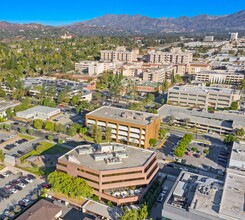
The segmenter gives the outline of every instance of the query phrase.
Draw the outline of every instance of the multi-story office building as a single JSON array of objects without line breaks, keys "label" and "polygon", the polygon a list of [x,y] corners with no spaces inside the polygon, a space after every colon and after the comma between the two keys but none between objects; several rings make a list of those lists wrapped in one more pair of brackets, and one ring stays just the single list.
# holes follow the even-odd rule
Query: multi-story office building
[{"label": "multi-story office building", "polygon": [[236,32],[234,33],[229,33],[229,41],[231,41],[235,40],[235,42],[238,38],[238,33]]},{"label": "multi-story office building", "polygon": [[130,110],[111,107],[104,106],[87,114],[86,117],[86,124],[89,129],[93,125],[103,128],[101,129],[105,131],[106,128],[111,128],[112,138],[114,141],[119,142],[136,145],[140,147],[148,148],[150,146],[149,141],[151,139],[157,139],[160,126],[160,115]]},{"label": "multi-story office building", "polygon": [[95,76],[100,74],[105,71],[113,71],[115,68],[115,63],[111,62],[107,62],[89,61],[82,61],[78,63],[75,63],[75,70],[82,74],[91,76]]},{"label": "multi-story office building", "polygon": [[202,63],[192,62],[193,63],[183,64],[178,64],[177,67],[177,74],[182,75],[184,75],[186,73],[190,74],[194,74],[198,73],[202,71],[205,71],[210,69],[210,65],[206,63]]},{"label": "multi-story office building", "polygon": [[149,50],[147,55],[146,56],[146,60],[151,63],[159,63],[170,64],[168,63],[175,64],[184,63],[184,64],[192,62],[192,60],[193,56],[191,52],[184,52],[180,49],[182,48],[171,48],[173,49],[169,52],[165,52],[152,50]]},{"label": "multi-story office building", "polygon": [[101,59],[102,61],[119,62],[132,62],[137,61],[137,58],[139,54],[139,49],[134,49],[131,51],[127,51],[125,47],[117,47],[116,50],[102,50],[101,53]]},{"label": "multi-story office building", "polygon": [[221,109],[228,108],[231,106],[232,102],[235,102],[240,100],[240,91],[231,89],[215,87],[210,87],[194,86],[187,85],[183,86],[175,86],[169,89],[168,92],[168,104],[184,106],[189,107],[194,107],[207,110],[209,106],[215,109]]},{"label": "multi-story office building", "polygon": [[213,42],[214,40],[214,36],[205,36],[204,38],[204,42]]},{"label": "multi-story office building", "polygon": [[245,79],[244,78],[244,74],[236,72],[233,72],[221,70],[210,70],[208,71],[202,71],[198,73],[196,73],[195,80],[197,81],[204,82],[208,82],[218,84],[236,84],[234,85],[240,84],[241,80]]},{"label": "multi-story office building", "polygon": [[156,153],[148,150],[121,144],[109,143],[107,144],[95,145],[96,144],[78,146],[58,159],[57,170],[65,172],[70,175],[77,177],[80,177],[86,180],[90,186],[94,188],[94,194],[96,195],[101,199],[107,200],[119,205],[137,202],[144,196],[151,184],[159,169],[157,163]]},{"label": "multi-story office building", "polygon": [[159,82],[163,82],[164,80],[169,79],[171,78],[171,74],[175,74],[176,72],[176,67],[171,65],[164,65],[164,66],[160,68],[150,69],[143,71],[143,81]]}]

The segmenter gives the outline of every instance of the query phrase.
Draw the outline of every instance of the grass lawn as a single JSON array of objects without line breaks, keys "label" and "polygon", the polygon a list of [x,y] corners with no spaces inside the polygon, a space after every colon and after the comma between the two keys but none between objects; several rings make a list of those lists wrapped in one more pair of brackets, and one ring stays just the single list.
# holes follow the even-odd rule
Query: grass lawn
[{"label": "grass lawn", "polygon": [[85,141],[94,142],[94,139],[92,137],[85,135],[84,134],[83,138]]},{"label": "grass lawn", "polygon": [[21,138],[26,139],[29,141],[36,139],[35,138],[29,135],[21,134],[17,135]]},{"label": "grass lawn", "polygon": [[40,142],[36,149],[37,150],[33,150],[24,155],[20,157],[20,161],[21,159],[22,163],[24,163],[26,158],[28,158],[30,156],[34,156],[48,154],[63,154],[69,151],[70,149],[63,147],[54,143],[48,142]]}]

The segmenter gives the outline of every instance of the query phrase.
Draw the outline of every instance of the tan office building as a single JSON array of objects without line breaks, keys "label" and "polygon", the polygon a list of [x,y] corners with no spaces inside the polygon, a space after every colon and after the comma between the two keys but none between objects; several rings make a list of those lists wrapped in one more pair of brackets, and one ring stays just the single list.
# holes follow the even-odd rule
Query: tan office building
[{"label": "tan office building", "polygon": [[184,64],[192,62],[193,56],[191,52],[184,52],[180,49],[182,48],[171,48],[173,49],[169,52],[165,52],[152,50],[148,51],[148,53],[146,57],[147,62],[154,63],[168,63],[175,64],[184,63]]},{"label": "tan office building", "polygon": [[116,50],[103,50],[99,53],[101,53],[101,59],[102,61],[119,62],[132,62],[137,61],[137,58],[139,54],[139,49],[134,49],[131,51],[127,51],[125,47],[117,47]]},{"label": "tan office building", "polygon": [[221,109],[228,108],[231,106],[232,102],[239,101],[240,99],[240,91],[236,91],[232,89],[221,88],[215,87],[190,86],[174,86],[168,90],[168,104],[172,105],[176,105],[188,107],[194,107],[203,109],[207,110],[209,106],[215,109]]},{"label": "tan office building", "polygon": [[105,106],[91,112],[86,115],[86,125],[89,129],[93,125],[95,125],[102,128],[103,132],[107,128],[111,128],[112,139],[119,143],[124,143],[129,144],[136,145],[140,147],[148,148],[150,146],[149,141],[151,139],[158,139],[158,134],[160,127],[160,119],[159,115],[150,113],[136,111]]},{"label": "tan office building", "polygon": [[111,144],[105,143],[107,144],[95,145],[96,144],[78,146],[58,159],[57,170],[62,171],[68,174],[76,177],[80,177],[86,180],[91,187],[93,187],[95,196],[96,195],[101,199],[111,201],[118,205],[137,202],[145,195],[151,184],[159,169],[157,162],[156,153],[148,150],[121,144],[109,143]]}]

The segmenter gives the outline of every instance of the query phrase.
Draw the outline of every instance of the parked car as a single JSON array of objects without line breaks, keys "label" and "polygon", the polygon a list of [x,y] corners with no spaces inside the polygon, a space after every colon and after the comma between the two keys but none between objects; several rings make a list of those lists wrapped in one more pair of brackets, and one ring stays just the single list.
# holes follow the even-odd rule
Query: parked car
[{"label": "parked car", "polygon": [[161,203],[162,201],[163,203],[164,197],[165,195],[162,193],[161,192],[157,199],[157,202]]}]

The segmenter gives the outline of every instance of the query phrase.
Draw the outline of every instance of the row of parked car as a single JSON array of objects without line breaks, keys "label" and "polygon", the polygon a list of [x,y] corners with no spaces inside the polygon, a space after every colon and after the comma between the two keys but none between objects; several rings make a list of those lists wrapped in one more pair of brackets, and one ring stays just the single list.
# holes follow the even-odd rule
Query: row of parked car
[{"label": "row of parked car", "polygon": [[162,203],[164,199],[165,199],[169,189],[168,188],[166,185],[164,188],[163,186],[163,189],[161,193],[159,195],[157,199],[157,202]]},{"label": "row of parked car", "polygon": [[5,146],[4,149],[9,150],[10,150],[16,147],[21,144],[26,143],[24,142],[28,142],[28,140],[23,138],[24,139],[21,139],[11,144]]},{"label": "row of parked car", "polygon": [[15,137],[16,135],[17,134],[12,134],[0,140],[0,144],[1,144]]}]

